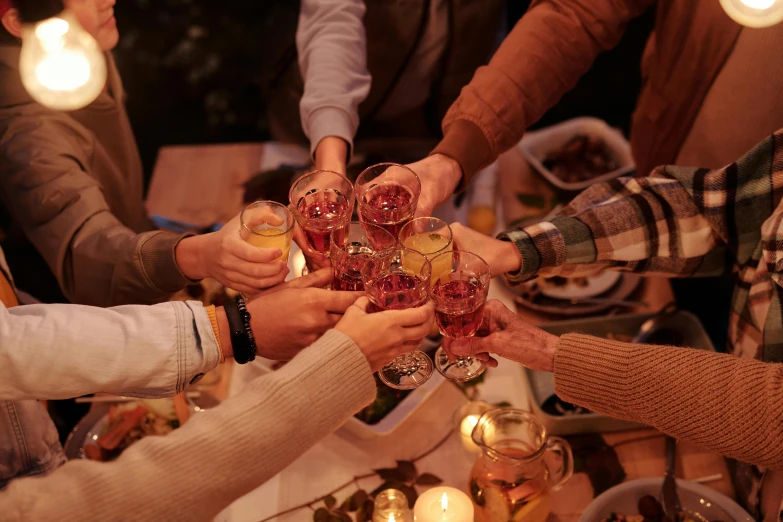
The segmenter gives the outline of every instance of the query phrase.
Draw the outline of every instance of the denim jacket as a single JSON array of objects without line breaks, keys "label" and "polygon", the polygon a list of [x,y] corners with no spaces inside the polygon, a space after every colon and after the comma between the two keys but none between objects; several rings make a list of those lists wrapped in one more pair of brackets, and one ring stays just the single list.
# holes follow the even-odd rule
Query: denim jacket
[{"label": "denim jacket", "polygon": [[[6,308],[0,304],[0,490],[15,477],[47,473],[63,463],[65,458],[55,427],[39,400],[70,398],[97,392],[107,392],[140,397],[171,396],[183,390],[184,386],[214,368],[219,362],[219,347],[206,312],[199,302],[171,302],[152,306],[127,306],[105,309],[76,305],[42,304]],[[10,278],[4,255],[0,249],[0,269]]]}]

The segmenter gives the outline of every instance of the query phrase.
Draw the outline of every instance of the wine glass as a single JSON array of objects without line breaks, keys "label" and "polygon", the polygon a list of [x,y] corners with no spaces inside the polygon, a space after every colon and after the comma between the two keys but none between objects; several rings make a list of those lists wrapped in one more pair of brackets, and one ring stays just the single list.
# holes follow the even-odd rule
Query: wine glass
[{"label": "wine glass", "polygon": [[355,184],[358,203],[359,217],[361,221],[376,224],[386,229],[397,238],[401,229],[414,215],[421,190],[421,184],[417,175],[410,169],[402,165],[391,163],[381,163],[367,168],[358,177]]},{"label": "wine glass", "polygon": [[[431,269],[429,261],[421,254],[412,250],[395,248],[394,250],[375,255],[361,269],[362,278],[369,301],[368,312],[372,313],[387,310],[398,310],[423,306],[428,301],[428,289],[430,285]],[[413,389],[423,384],[431,377],[433,370],[432,360],[418,349],[396,358],[378,372],[379,378],[388,386],[395,389]]]},{"label": "wine glass", "polygon": [[[430,296],[435,306],[436,311],[435,315],[438,326],[443,335],[452,339],[460,339],[474,336],[482,324],[483,314],[490,283],[490,270],[488,265],[481,257],[466,251],[453,250],[436,255],[432,260],[433,266],[446,264],[451,268],[433,279],[433,283],[430,287]],[[465,382],[480,376],[486,369],[482,363],[473,357],[461,357],[452,362],[442,347],[435,353],[435,363],[438,371],[448,379],[459,382]]]},{"label": "wine glass", "polygon": [[440,258],[437,266],[434,262],[435,257],[444,252],[452,250],[452,231],[449,225],[443,220],[432,217],[419,217],[411,220],[401,228],[398,238],[403,247],[419,252],[429,259],[432,266],[431,281],[434,283],[442,273],[451,271],[452,266],[450,260],[445,257]]},{"label": "wine glass", "polygon": [[279,248],[282,253],[280,259],[287,264],[293,235],[294,219],[287,206],[273,201],[256,201],[245,208],[240,214],[240,235],[243,240],[254,246],[266,248]]},{"label": "wine glass", "polygon": [[311,249],[328,257],[329,252],[331,231],[343,228],[350,221],[353,210],[355,197],[353,187],[350,181],[339,173],[325,170],[317,170],[303,175],[296,180],[290,189],[289,196],[292,212],[304,233],[307,244]]},{"label": "wine glass", "polygon": [[375,253],[388,253],[396,247],[396,238],[383,228],[369,223],[362,223],[351,220],[344,229],[337,229],[332,231],[331,236],[330,256],[332,265],[333,275],[330,289],[337,290],[364,291],[364,285],[361,275],[361,269]]}]

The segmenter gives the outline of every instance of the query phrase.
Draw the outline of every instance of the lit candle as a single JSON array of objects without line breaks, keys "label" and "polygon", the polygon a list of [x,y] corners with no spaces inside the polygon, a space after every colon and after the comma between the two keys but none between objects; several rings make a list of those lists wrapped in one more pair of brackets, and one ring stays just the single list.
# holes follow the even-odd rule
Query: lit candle
[{"label": "lit candle", "polygon": [[480,416],[478,415],[468,415],[462,419],[459,430],[460,432],[462,443],[466,450],[470,452],[477,452],[478,448],[472,439],[472,433],[479,420]]},{"label": "lit candle", "polygon": [[418,499],[414,507],[414,515],[416,522],[473,522],[474,509],[469,497],[458,489],[447,487],[435,487],[423,493]]}]

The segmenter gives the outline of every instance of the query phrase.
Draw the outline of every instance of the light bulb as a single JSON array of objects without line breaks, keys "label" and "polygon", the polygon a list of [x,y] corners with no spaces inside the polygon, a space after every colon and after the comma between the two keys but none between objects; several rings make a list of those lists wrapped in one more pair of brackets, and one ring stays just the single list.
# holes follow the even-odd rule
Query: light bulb
[{"label": "light bulb", "polygon": [[93,102],[105,87],[107,72],[105,58],[94,38],[82,28],[75,16],[66,10],[56,16],[34,24],[28,24],[23,27],[22,44],[19,68],[23,85],[34,100],[47,107],[57,110],[76,110]]},{"label": "light bulb", "polygon": [[756,28],[772,26],[783,21],[783,0],[720,0],[722,6],[726,12],[733,20],[742,25]]}]

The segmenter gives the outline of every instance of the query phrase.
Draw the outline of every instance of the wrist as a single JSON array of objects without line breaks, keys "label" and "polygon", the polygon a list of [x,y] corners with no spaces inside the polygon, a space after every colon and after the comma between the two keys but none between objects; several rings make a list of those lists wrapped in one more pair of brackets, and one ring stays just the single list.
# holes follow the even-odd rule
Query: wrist
[{"label": "wrist", "polygon": [[545,337],[542,344],[543,356],[543,366],[540,371],[554,372],[554,364],[557,347],[559,343],[559,337],[550,333],[542,331]]},{"label": "wrist", "polygon": [[203,243],[210,234],[202,236],[195,236],[182,239],[177,245],[175,249],[175,261],[183,275],[189,279],[194,280],[204,279],[207,275],[204,269],[204,264],[200,253],[204,251]]},{"label": "wrist", "polygon": [[[502,273],[517,272],[521,270],[522,266],[522,256],[519,250],[513,242],[509,241],[503,241],[504,245],[500,250],[500,264],[502,267]],[[495,275],[502,275],[500,274],[492,274]]]},{"label": "wrist", "polygon": [[219,339],[224,359],[228,360],[229,358],[233,357],[233,353],[229,325],[225,310],[222,306],[217,306],[215,310],[219,334],[220,335]]},{"label": "wrist", "polygon": [[327,136],[320,141],[315,150],[315,164],[317,169],[326,170],[331,170],[345,175],[345,166],[347,161],[349,150],[348,143],[341,138],[334,136]]},{"label": "wrist", "polygon": [[452,192],[459,184],[463,177],[463,171],[458,161],[451,157],[441,153],[437,153],[430,156],[436,163],[437,167],[437,171],[441,173],[440,176],[447,181]]}]

